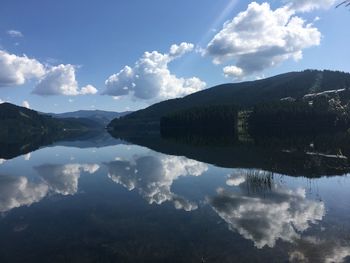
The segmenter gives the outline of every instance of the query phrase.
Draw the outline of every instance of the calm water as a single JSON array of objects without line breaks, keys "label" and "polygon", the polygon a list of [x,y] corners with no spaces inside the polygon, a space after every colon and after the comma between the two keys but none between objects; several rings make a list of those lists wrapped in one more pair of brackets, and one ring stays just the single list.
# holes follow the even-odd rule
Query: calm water
[{"label": "calm water", "polygon": [[[170,150],[172,155],[157,152],[145,147],[121,142],[105,136],[102,142],[94,143],[81,141],[63,143],[51,146],[8,160],[0,159],[0,262],[209,262],[350,262],[350,178],[345,168],[343,173],[331,166],[334,162],[327,162],[327,176],[318,173],[312,180],[308,174],[295,174],[291,176],[276,171],[289,171],[276,163],[268,170],[265,162],[248,162],[253,149],[223,156],[216,154],[219,148],[207,147],[197,154],[188,148],[190,159],[181,155],[184,151],[178,148]],[[313,158],[301,171],[307,171],[309,166],[321,166],[322,158],[334,158],[334,156],[316,156],[312,153],[307,154]],[[215,157],[214,165],[197,160],[209,160],[214,151]],[[295,159],[288,159],[292,168]]]}]

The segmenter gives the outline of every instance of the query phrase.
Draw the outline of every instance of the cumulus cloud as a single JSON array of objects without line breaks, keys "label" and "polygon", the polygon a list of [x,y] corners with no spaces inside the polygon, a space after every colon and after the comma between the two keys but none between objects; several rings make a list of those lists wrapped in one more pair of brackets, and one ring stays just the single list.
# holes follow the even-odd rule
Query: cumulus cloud
[{"label": "cumulus cloud", "polygon": [[180,57],[189,52],[193,51],[194,47],[195,46],[191,43],[188,43],[184,42],[179,45],[173,44],[170,48],[169,55],[173,58],[175,58]]},{"label": "cumulus cloud", "polygon": [[78,182],[82,172],[87,172],[91,174],[95,173],[99,169],[99,165],[95,164],[77,164],[55,165],[48,164],[36,167],[35,169],[43,180],[45,181],[48,186],[50,190],[58,194],[65,195],[73,195],[77,193],[78,189]]},{"label": "cumulus cloud", "polygon": [[275,188],[271,193],[262,197],[258,196],[247,196],[236,193],[232,193],[222,189],[218,189],[218,195],[208,200],[209,202],[218,215],[226,222],[232,231],[236,231],[245,238],[253,241],[257,248],[270,247],[274,247],[277,240],[280,239],[285,241],[292,242],[300,237],[299,233],[303,232],[309,228],[311,223],[315,223],[323,218],[325,214],[325,205],[321,202],[306,199],[305,189],[291,190],[279,188]]},{"label": "cumulus cloud", "polygon": [[96,94],[97,90],[93,86],[89,85],[80,89],[79,90],[78,84],[76,79],[75,68],[73,65],[69,64],[64,65],[60,64],[61,65],[51,67],[40,80],[34,89],[33,93],[40,95],[46,96],[55,95],[64,95],[71,96],[92,94]]},{"label": "cumulus cloud", "polygon": [[327,9],[334,5],[336,2],[336,0],[316,0],[318,1],[312,0],[285,0],[284,2],[288,4],[289,8],[293,10],[303,12],[307,12],[318,9]]},{"label": "cumulus cloud", "polygon": [[22,102],[22,106],[28,109],[30,109],[30,105],[28,101],[27,102],[26,100]]},{"label": "cumulus cloud", "polygon": [[235,78],[241,78],[243,75],[243,70],[240,68],[236,66],[226,66],[226,68],[225,66],[223,70],[224,72],[224,76],[228,78],[232,77]]},{"label": "cumulus cloud", "polygon": [[23,37],[23,35],[20,31],[16,30],[8,30],[7,33],[9,36],[14,37]]},{"label": "cumulus cloud", "polygon": [[[225,76],[238,78],[260,72],[291,58],[297,60],[302,59],[303,50],[320,44],[321,34],[318,29],[311,24],[307,24],[305,20],[300,17],[296,16],[296,6],[292,3],[272,11],[268,3],[259,4],[255,2],[251,2],[245,11],[240,13],[230,21],[225,23],[222,30],[216,34],[206,47],[206,54],[213,57],[213,63],[218,64],[233,60],[235,65],[225,67],[224,72]],[[313,3],[310,1],[299,1],[305,3],[305,7],[307,2]]]},{"label": "cumulus cloud", "polygon": [[87,85],[87,86],[82,87],[80,91],[81,96],[82,95],[95,94],[98,92],[96,88],[95,87],[91,85]]},{"label": "cumulus cloud", "polygon": [[187,43],[182,43],[179,45],[172,45],[170,49],[169,53],[163,54],[156,51],[150,52],[145,52],[141,58],[137,61],[133,67],[127,66],[117,73],[110,76],[105,82],[106,88],[103,94],[116,97],[128,95],[132,95],[136,98],[144,100],[158,100],[167,99],[184,96],[196,92],[205,88],[206,83],[195,77],[189,78],[180,78],[170,72],[168,67],[169,63],[176,59],[193,50],[193,44]]},{"label": "cumulus cloud", "polygon": [[0,50],[0,87],[6,87],[20,85],[24,84],[27,81],[31,79],[37,79],[41,77],[45,74],[45,67],[38,61],[34,59],[31,59],[24,55],[23,56],[19,56],[12,54],[10,54],[4,51]]},{"label": "cumulus cloud", "polygon": [[48,189],[47,185],[43,183],[33,183],[29,181],[26,177],[19,177],[3,175],[0,175],[0,212],[5,212],[10,210],[16,208],[23,206],[28,206],[36,202],[38,202],[47,195]]},{"label": "cumulus cloud", "polygon": [[122,185],[130,191],[133,190],[137,190],[149,204],[155,203],[159,205],[167,201],[173,202],[176,209],[182,209],[186,211],[191,211],[198,208],[197,204],[186,199],[176,194],[171,191],[172,184],[180,177],[189,176],[199,176],[208,169],[207,165],[184,157],[167,156],[163,155],[155,156],[147,155],[134,158],[131,160],[118,160],[106,164],[109,171],[108,176],[115,182]]},{"label": "cumulus cloud", "polygon": [[76,69],[73,65],[67,64],[63,64],[56,66],[45,66],[37,60],[28,58],[26,55],[20,56],[8,53],[0,49],[0,87],[6,87],[22,85],[32,79],[38,81],[33,93],[44,96],[57,95],[68,95],[70,96],[96,94],[98,92],[96,88],[91,85],[79,88],[76,78]]}]

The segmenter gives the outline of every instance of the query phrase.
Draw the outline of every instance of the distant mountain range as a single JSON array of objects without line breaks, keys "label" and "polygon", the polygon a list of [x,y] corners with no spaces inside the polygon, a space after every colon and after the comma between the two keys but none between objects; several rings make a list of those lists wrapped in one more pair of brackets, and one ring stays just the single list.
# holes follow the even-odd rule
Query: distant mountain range
[{"label": "distant mountain range", "polygon": [[325,70],[326,71],[312,70],[307,70],[300,72],[291,72],[260,80],[219,85],[187,96],[183,98],[167,100],[153,105],[145,109],[134,112],[118,119],[114,119],[110,124],[108,128],[115,131],[132,130],[159,130],[159,126],[161,117],[182,110],[211,105],[236,105],[242,109],[250,109],[255,105],[260,103],[284,100],[292,100],[312,97],[321,94],[341,91],[350,88],[350,74],[342,72]]},{"label": "distant mountain range", "polygon": [[54,118],[48,115],[39,113],[36,111],[22,107],[9,103],[2,103],[0,106],[0,125],[1,123],[0,137],[9,139],[12,138],[17,139],[15,138],[27,137],[33,134],[45,134],[54,132],[56,133],[66,131],[85,130],[96,129],[97,123],[94,121],[84,118]]},{"label": "distant mountain range", "polygon": [[108,125],[113,119],[121,117],[131,113],[130,111],[122,112],[103,111],[99,110],[79,110],[79,111],[63,113],[58,114],[52,113],[47,114],[53,116],[51,117],[60,118],[82,118],[91,120],[104,126],[104,127]]},{"label": "distant mountain range", "polygon": [[9,103],[1,103],[0,108],[0,158],[9,159],[19,155],[27,153],[46,145],[54,144],[57,145],[71,145],[81,147],[92,147],[117,144],[121,142],[104,133],[104,129],[111,120],[119,116],[124,116],[127,112],[120,113],[116,112],[98,111],[81,111],[58,114],[54,114],[42,113]]}]

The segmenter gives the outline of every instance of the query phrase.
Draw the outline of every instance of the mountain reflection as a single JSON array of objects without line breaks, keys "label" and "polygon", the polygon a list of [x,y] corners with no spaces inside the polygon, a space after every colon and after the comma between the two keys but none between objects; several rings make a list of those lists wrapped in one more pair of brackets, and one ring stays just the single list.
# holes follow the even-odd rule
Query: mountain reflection
[{"label": "mountain reflection", "polygon": [[[325,206],[323,202],[306,199],[306,190],[301,188],[294,190],[287,189],[275,183],[271,184],[271,191],[267,194],[256,194],[252,195],[241,193],[232,192],[219,187],[217,191],[217,195],[209,199],[209,203],[217,214],[228,224],[230,230],[236,231],[246,239],[253,241],[256,247],[260,249],[266,246],[272,248],[275,246],[277,240],[281,239],[285,241],[292,242],[300,238],[300,234],[309,228],[310,224],[314,224],[323,219],[325,212]],[[240,176],[236,178],[229,178],[227,183],[231,185],[238,185],[244,189],[244,185],[246,178]]]},{"label": "mountain reflection", "polygon": [[136,189],[143,198],[150,204],[155,203],[159,205],[167,201],[173,202],[176,209],[182,209],[186,211],[191,211],[198,208],[197,204],[186,199],[172,192],[171,187],[175,180],[182,176],[199,176],[209,169],[206,164],[202,163],[182,157],[161,155],[157,156],[148,155],[150,156],[142,156],[134,157],[130,160],[118,160],[106,164],[108,168],[108,175],[114,182],[119,184],[131,191],[132,190]]},{"label": "mountain reflection", "polygon": [[65,195],[74,195],[78,189],[78,181],[82,172],[87,172],[91,174],[95,173],[99,169],[99,165],[95,164],[79,164],[53,165],[47,164],[36,167],[34,169],[38,172],[39,178],[31,181],[25,176],[18,176],[0,175],[0,212],[7,212],[14,208],[17,208],[23,206],[29,206],[34,203],[41,201],[46,196],[50,193]]}]

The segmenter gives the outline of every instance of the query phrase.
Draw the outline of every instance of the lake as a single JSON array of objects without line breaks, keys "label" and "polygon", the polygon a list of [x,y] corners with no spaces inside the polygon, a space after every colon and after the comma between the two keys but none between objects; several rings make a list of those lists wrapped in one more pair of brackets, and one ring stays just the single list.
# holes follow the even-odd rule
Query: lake
[{"label": "lake", "polygon": [[[347,157],[337,152],[322,153],[284,145],[270,152],[264,145],[254,146],[215,144],[187,144],[177,141],[142,138],[132,138],[129,142],[115,139],[106,134],[96,141],[87,140],[60,142],[10,159],[0,158],[0,262],[210,262],[350,262],[350,174]],[[313,143],[307,147],[315,148]]]}]

